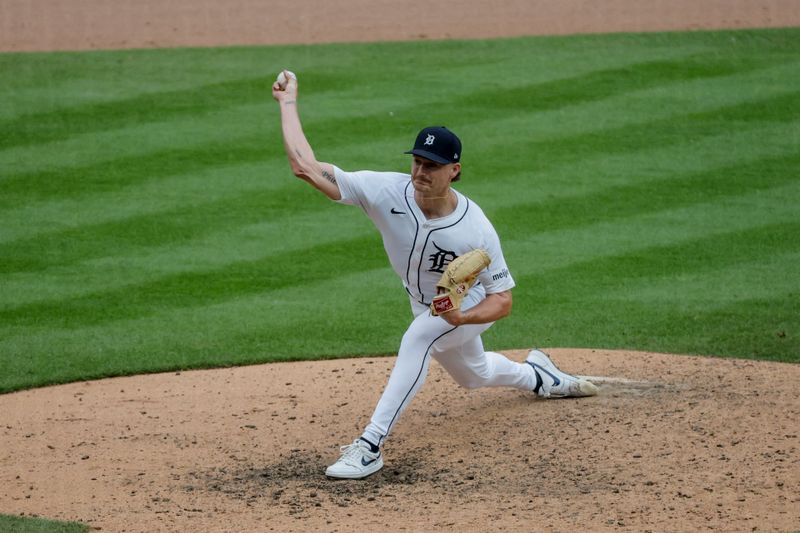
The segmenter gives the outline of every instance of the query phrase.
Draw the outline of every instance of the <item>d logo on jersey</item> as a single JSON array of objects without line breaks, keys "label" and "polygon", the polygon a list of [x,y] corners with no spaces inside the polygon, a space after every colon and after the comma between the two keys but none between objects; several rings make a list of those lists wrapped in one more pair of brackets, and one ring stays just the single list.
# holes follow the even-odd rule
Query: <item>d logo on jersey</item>
[{"label": "d logo on jersey", "polygon": [[444,273],[446,266],[458,256],[452,251],[445,250],[441,248],[432,241],[432,243],[437,250],[437,251],[429,256],[429,260],[431,261],[431,268],[427,271],[431,272]]}]

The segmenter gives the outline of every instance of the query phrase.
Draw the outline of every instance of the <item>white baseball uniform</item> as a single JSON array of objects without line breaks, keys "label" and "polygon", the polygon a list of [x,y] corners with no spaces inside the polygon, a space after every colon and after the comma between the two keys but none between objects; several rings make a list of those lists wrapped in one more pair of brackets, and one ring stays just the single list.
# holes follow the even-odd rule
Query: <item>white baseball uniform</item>
[{"label": "white baseball uniform", "polygon": [[493,386],[508,386],[530,391],[535,387],[536,379],[531,365],[515,363],[499,353],[484,351],[480,336],[492,323],[454,327],[440,317],[431,315],[429,306],[436,293],[436,284],[450,261],[473,249],[484,248],[491,258],[491,265],[479,274],[477,283],[468,293],[461,310],[468,309],[483,300],[487,295],[512,289],[515,284],[506,264],[496,232],[480,207],[454,189],[458,201],[455,210],[445,217],[427,220],[416,203],[410,175],[405,173],[364,171],[346,172],[334,166],[342,203],[361,207],[380,231],[385,249],[393,269],[401,279],[410,299],[414,319],[403,337],[392,374],[362,438],[380,446],[424,382],[431,357],[435,358],[460,385],[470,388]]}]

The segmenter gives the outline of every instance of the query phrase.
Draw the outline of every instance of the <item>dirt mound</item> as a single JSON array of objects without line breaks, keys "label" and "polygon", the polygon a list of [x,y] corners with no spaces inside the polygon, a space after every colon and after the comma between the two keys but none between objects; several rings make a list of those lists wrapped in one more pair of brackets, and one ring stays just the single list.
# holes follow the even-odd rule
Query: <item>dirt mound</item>
[{"label": "dirt mound", "polygon": [[[40,389],[0,396],[0,431],[3,443],[0,476],[0,511],[84,521],[110,531],[262,530],[273,531],[343,530],[403,527],[407,530],[610,530],[626,526],[639,530],[696,530],[699,526],[727,530],[792,530],[800,524],[800,405],[800,365],[613,351],[552,349],[553,359],[566,370],[594,376],[602,391],[598,397],[575,400],[543,400],[517,390],[489,389],[470,391],[458,388],[437,364],[385,447],[385,469],[364,481],[330,481],[322,472],[338,455],[338,446],[349,443],[363,429],[391,369],[393,358],[360,359],[280,364],[120,378]],[[523,360],[524,352],[508,352],[513,359]]]}]

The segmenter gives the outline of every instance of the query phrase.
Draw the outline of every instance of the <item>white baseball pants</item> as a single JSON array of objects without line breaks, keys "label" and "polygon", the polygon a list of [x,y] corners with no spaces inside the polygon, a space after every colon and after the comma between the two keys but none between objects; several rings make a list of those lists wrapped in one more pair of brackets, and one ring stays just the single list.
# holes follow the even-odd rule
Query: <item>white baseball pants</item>
[{"label": "white baseball pants", "polygon": [[[382,444],[405,409],[422,386],[426,378],[431,358],[435,358],[459,385],[468,388],[507,386],[532,392],[536,382],[534,373],[530,365],[513,362],[501,354],[484,351],[480,334],[487,330],[493,323],[453,327],[440,317],[431,316],[428,307],[412,301],[412,310],[416,316],[403,336],[395,364],[387,384],[374,412],[370,423],[362,435],[365,439],[377,445]],[[465,310],[479,302],[470,300],[471,292],[461,308]]]}]

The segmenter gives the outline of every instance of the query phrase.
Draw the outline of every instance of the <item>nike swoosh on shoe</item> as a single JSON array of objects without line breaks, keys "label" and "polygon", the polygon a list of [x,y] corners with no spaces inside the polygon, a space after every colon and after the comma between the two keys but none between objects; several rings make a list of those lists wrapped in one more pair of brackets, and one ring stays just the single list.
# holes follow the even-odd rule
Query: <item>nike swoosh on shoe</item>
[{"label": "nike swoosh on shoe", "polygon": [[[533,367],[535,371],[540,370],[544,372],[554,380],[553,386],[558,386],[561,384],[561,380],[556,376],[552,373],[542,367],[538,364],[528,361],[526,362]],[[537,386],[538,382],[541,378],[539,377],[537,371]]]}]

